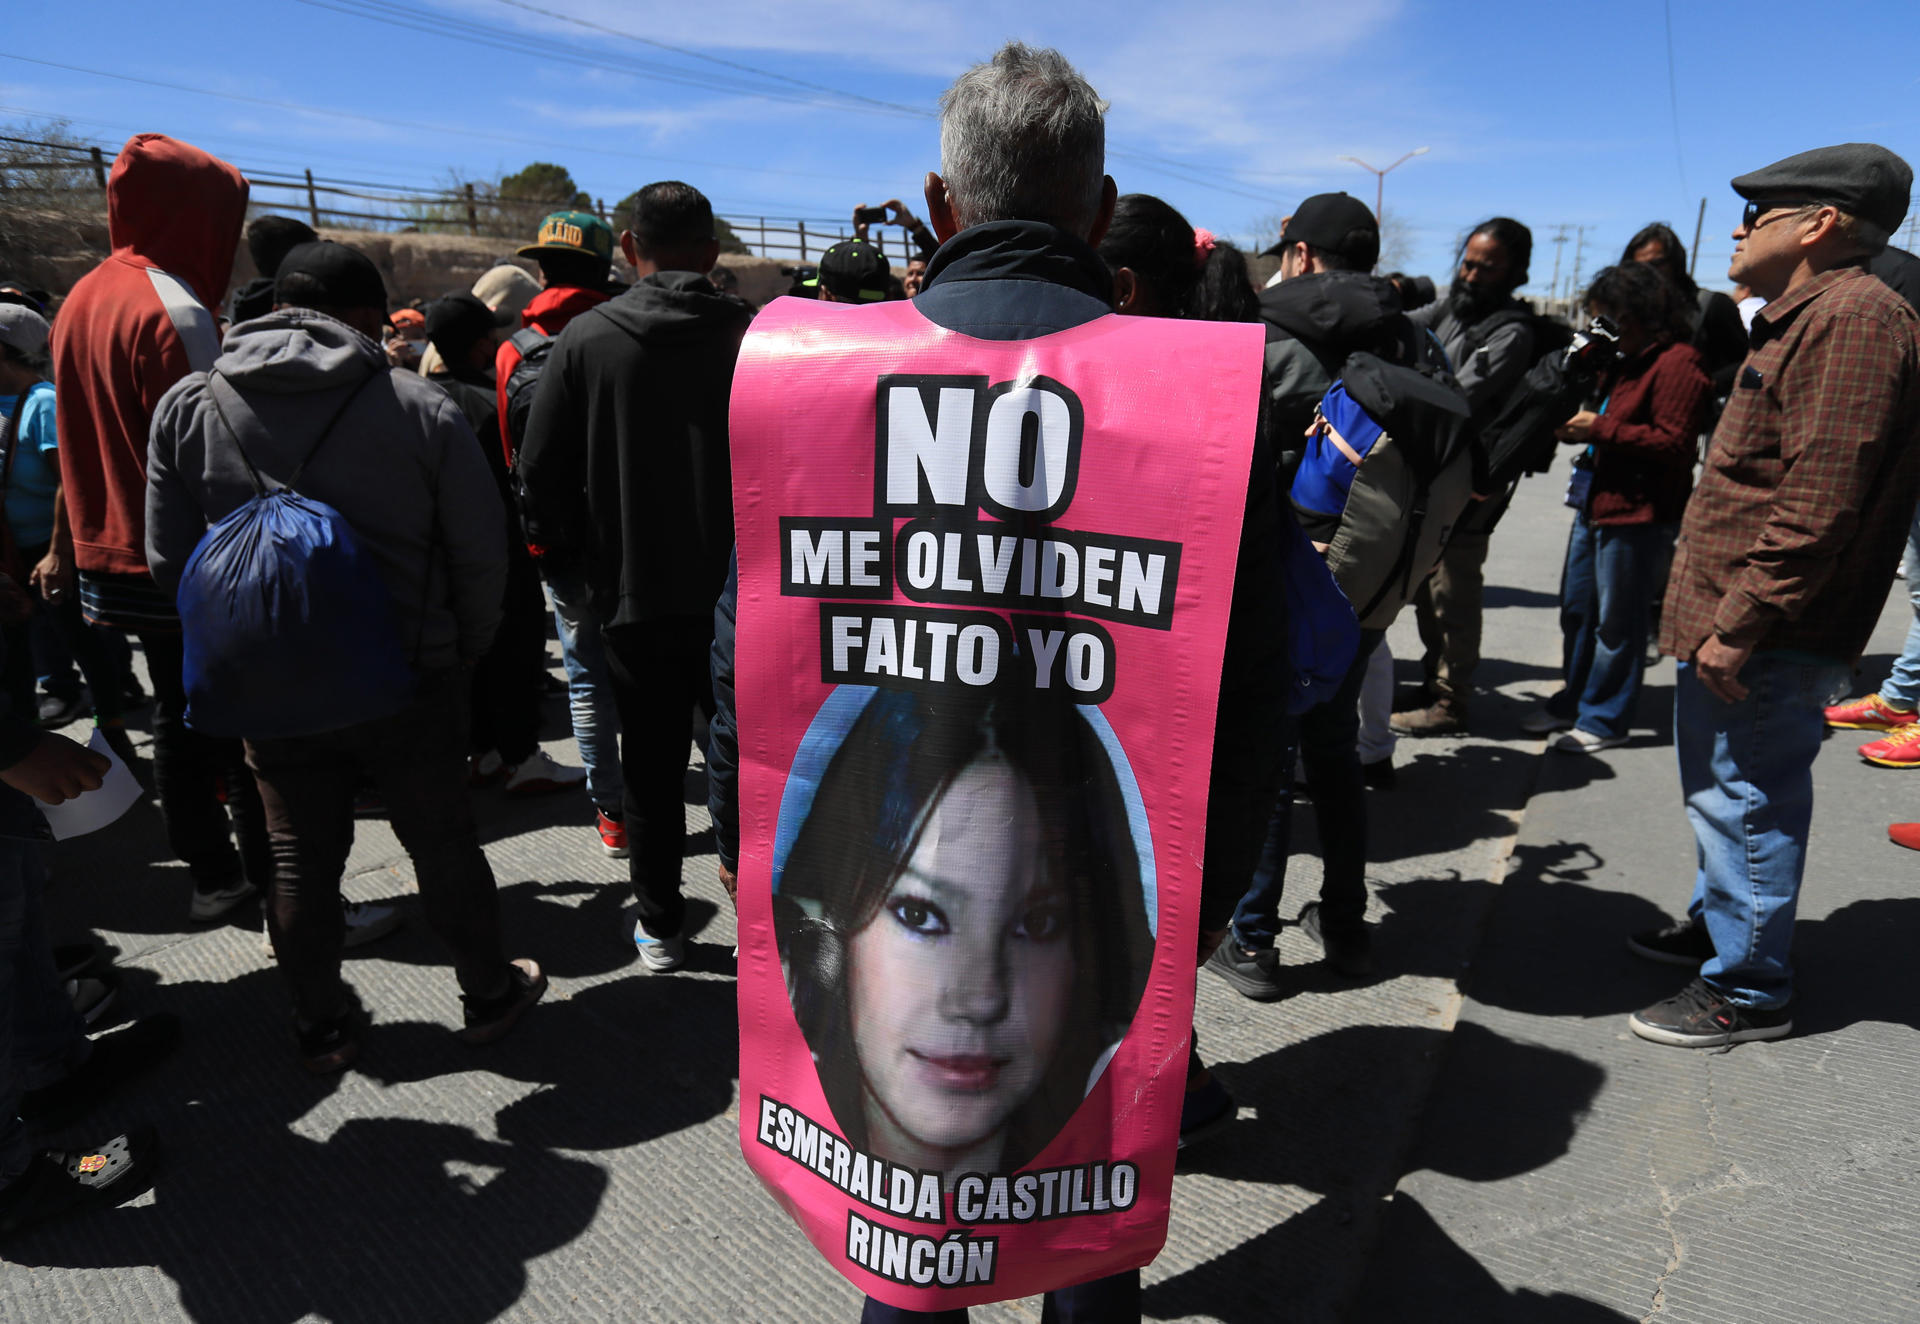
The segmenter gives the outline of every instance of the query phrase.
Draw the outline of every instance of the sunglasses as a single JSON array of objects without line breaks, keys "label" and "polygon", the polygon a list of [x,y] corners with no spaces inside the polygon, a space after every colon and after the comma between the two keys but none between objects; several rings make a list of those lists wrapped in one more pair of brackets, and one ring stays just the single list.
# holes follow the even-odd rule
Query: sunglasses
[{"label": "sunglasses", "polygon": [[1789,208],[1801,208],[1814,205],[1810,200],[1756,200],[1747,202],[1742,214],[1742,227],[1751,233],[1759,227],[1758,223],[1763,216],[1778,209]]}]

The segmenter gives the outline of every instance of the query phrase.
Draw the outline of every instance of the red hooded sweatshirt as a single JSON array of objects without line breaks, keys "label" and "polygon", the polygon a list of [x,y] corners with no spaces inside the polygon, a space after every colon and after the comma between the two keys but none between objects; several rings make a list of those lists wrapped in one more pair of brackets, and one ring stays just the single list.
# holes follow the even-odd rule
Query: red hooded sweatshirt
[{"label": "red hooded sweatshirt", "polygon": [[[603,291],[571,286],[553,286],[544,289],[532,299],[521,314],[523,325],[554,338],[576,316],[608,300],[611,296]],[[495,376],[501,439],[509,467],[524,438],[509,435],[508,382],[523,357],[510,338],[501,343],[496,355]]]},{"label": "red hooded sweatshirt", "polygon": [[146,575],[144,514],[148,436],[152,413],[162,395],[188,372],[208,367],[220,344],[213,313],[225,296],[245,217],[249,185],[238,169],[190,145],[156,133],[131,137],[114,163],[107,187],[112,254],[76,285],[59,312],[52,333],[62,480],[79,570]]}]

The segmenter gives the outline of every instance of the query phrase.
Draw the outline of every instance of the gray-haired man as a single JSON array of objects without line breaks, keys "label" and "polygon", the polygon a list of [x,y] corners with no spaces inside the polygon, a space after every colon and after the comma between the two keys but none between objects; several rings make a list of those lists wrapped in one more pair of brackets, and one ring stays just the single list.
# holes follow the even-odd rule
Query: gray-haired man
[{"label": "gray-haired man", "polygon": [[[980,339],[1023,342],[1112,314],[1112,276],[1094,247],[1108,229],[1118,192],[1104,170],[1104,103],[1060,53],[1013,43],[963,74],[943,97],[941,169],[925,177],[929,222],[941,241],[913,307],[941,327]],[[1272,454],[1262,437],[1255,442],[1224,662],[1208,806],[1201,920],[1204,959],[1218,940],[1259,854],[1278,782],[1285,713],[1285,612],[1277,553],[1279,511]],[[710,797],[723,876],[730,880],[739,847],[733,689],[733,621],[737,585],[732,577],[718,607],[714,663],[717,712],[709,761]],[[1045,1319],[1119,1321],[1139,1318],[1139,1276],[1131,1271],[1050,1293]],[[1234,1114],[1232,1102],[1192,1056],[1182,1136]],[[863,1319],[870,1322],[929,1318],[869,1300]]]}]

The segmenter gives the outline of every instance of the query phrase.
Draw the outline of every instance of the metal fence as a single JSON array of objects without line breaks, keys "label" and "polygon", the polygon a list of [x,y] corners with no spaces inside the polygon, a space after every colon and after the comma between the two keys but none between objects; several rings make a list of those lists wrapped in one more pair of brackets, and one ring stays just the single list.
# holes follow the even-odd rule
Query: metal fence
[{"label": "metal fence", "polygon": [[[329,225],[388,230],[517,238],[532,234],[543,216],[565,205],[555,201],[500,196],[490,184],[468,181],[445,189],[415,190],[316,175],[310,169],[299,172],[245,169],[255,210],[301,216],[316,228]],[[0,162],[0,200],[11,194],[62,193],[106,188],[112,156],[101,147],[0,136],[0,145],[14,149]],[[851,218],[719,216],[750,253],[797,265],[816,262],[828,246],[853,234]],[[910,236],[899,227],[883,226],[871,229],[869,237],[889,259],[903,265],[916,250]],[[588,208],[618,230],[624,223],[601,198]],[[19,159],[25,150],[41,159]]]}]

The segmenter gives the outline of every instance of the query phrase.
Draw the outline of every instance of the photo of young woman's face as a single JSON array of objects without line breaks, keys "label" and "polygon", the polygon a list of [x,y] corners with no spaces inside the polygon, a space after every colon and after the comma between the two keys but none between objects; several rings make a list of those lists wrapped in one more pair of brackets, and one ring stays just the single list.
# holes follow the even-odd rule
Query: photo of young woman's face
[{"label": "photo of young woman's face", "polygon": [[1001,1135],[1012,1113],[1036,1090],[1060,1046],[1075,978],[1072,905],[1064,880],[1048,876],[1038,807],[1032,788],[1004,758],[987,756],[968,764],[932,806],[913,850],[872,919],[847,942],[847,1010],[861,1074],[866,1120],[876,1149],[912,1166],[948,1170],[997,1167]]}]

